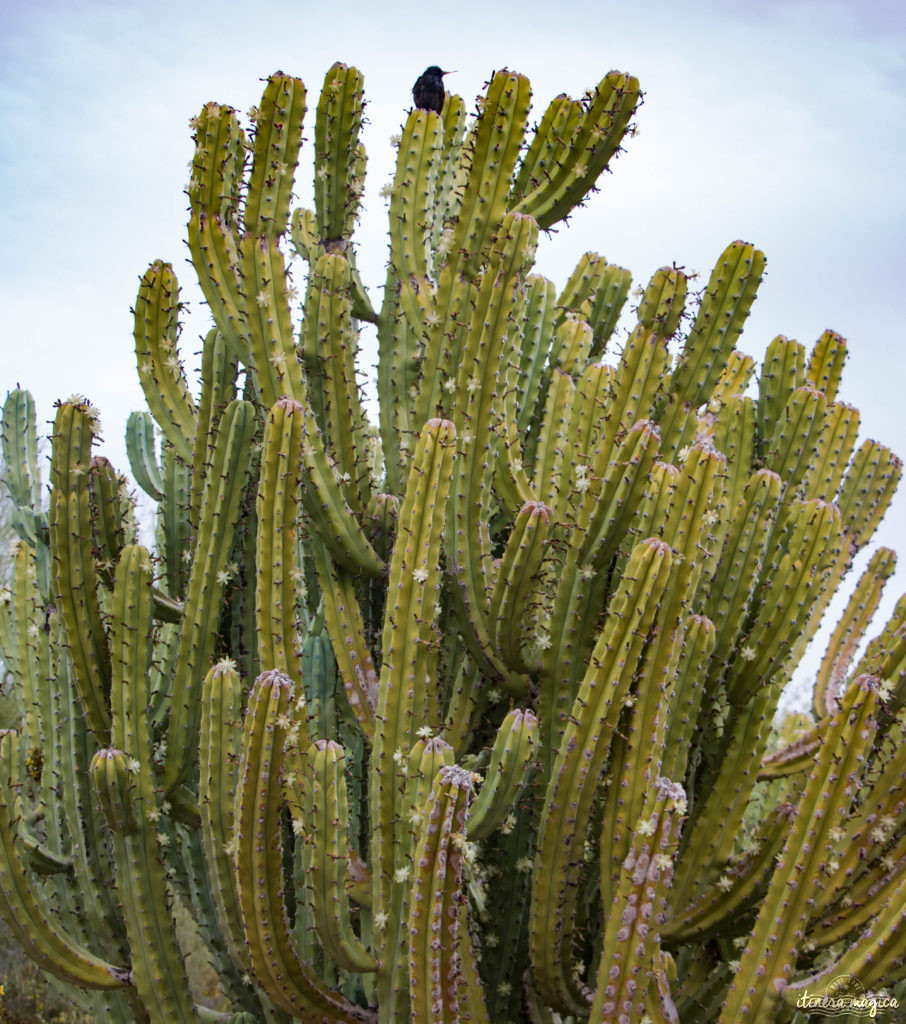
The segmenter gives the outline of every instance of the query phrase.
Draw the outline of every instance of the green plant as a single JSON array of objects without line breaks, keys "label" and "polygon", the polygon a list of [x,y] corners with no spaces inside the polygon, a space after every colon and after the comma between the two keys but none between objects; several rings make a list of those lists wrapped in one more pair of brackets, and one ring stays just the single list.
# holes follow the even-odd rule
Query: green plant
[{"label": "green plant", "polygon": [[[214,322],[204,344],[200,390],[193,395],[179,362],[179,288],[171,266],[156,260],[143,276],[134,311],[137,364],[149,411],[131,415],[126,437],[134,480],[159,504],[154,556],[138,545],[127,481],[92,453],[96,411],[80,396],[58,405],[52,441],[50,514],[41,512],[33,407],[26,392],[12,392],[4,406],[3,443],[21,543],[0,616],[1,653],[18,680],[19,728],[0,737],[0,911],[27,953],[97,1016],[124,1021],[289,1020],[358,1022],[785,1019],[803,988],[847,972],[872,989],[902,978],[905,603],[860,658],[853,661],[894,555],[877,551],[830,643],[806,734],[767,753],[776,703],[837,588],[889,505],[902,465],[882,444],[857,442],[858,412],[836,400],[847,345],[828,330],[811,350],[777,337],[761,371],[735,347],[763,275],[765,256],[749,243],[730,243],[691,309],[684,272],[664,267],[645,287],[624,349],[605,362],[630,286],[629,271],[586,253],[562,290],[531,272],[538,238],[585,198],[624,140],[640,97],[637,80],[612,71],[581,102],[558,96],[523,149],[531,94],[526,79],[497,72],[470,124],[456,95],[439,114],[413,109],[402,133],[390,199],[390,261],[380,310],[358,276],[353,239],[364,174],[362,75],[338,63],[328,72],[315,119],[315,210],[289,210],[307,94],[297,78],[270,77],[248,142],[232,109],[208,103],[196,120],[188,247]],[[198,1007],[186,979],[172,909],[176,896],[193,909],[230,1011]],[[366,417],[355,373],[361,324],[377,326],[379,424]],[[309,266],[300,319],[285,259],[291,245]]]}]

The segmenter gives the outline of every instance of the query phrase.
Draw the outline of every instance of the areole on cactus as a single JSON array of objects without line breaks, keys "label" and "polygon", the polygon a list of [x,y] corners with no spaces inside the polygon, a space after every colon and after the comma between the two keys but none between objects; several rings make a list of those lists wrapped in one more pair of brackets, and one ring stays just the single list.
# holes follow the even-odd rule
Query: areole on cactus
[{"label": "areole on cactus", "polygon": [[[630,271],[587,252],[563,288],[532,272],[539,237],[584,201],[625,140],[641,95],[633,77],[612,71],[583,99],[555,98],[527,141],[530,83],[515,72],[495,73],[471,122],[460,96],[447,96],[442,112],[409,111],[389,197],[390,255],[382,302],[376,306],[356,267],[355,229],[365,173],[362,73],[338,63],[329,71],[315,111],[315,209],[290,209],[307,102],[303,82],[278,72],[269,79],[248,140],[233,109],[209,102],[194,121],[188,249],[212,318],[196,390],[185,379],[178,345],[179,287],[171,265],[157,259],[143,275],[135,307],[135,352],[148,408],[129,417],[126,440],[133,480],[157,506],[154,552],[139,545],[128,480],[93,454],[96,410],[80,395],[59,404],[52,434],[49,508],[44,508],[32,398],[17,389],[3,405],[3,452],[20,541],[0,612],[0,645],[16,728],[0,736],[0,912],[25,951],[97,1019],[117,1021],[507,1022],[789,1021],[803,993],[847,973],[873,991],[904,979],[906,602],[857,657],[895,556],[879,548],[845,608],[820,670],[811,719],[797,736],[772,726],[780,695],[859,551],[867,545],[900,480],[901,461],[880,443],[858,440],[859,412],[837,400],[847,343],[828,330],[811,350],[778,336],[761,369],[736,347],[765,269],[765,254],[742,240],[727,245],[696,304],[683,271],[663,267],[644,288],[625,344],[614,342],[630,289]],[[220,1009],[200,1006],[187,981],[173,917],[175,899],[191,908],[218,975]],[[379,421],[370,421],[357,381],[361,324],[377,327]],[[296,303],[286,264],[292,251],[307,263],[305,295]]]}]

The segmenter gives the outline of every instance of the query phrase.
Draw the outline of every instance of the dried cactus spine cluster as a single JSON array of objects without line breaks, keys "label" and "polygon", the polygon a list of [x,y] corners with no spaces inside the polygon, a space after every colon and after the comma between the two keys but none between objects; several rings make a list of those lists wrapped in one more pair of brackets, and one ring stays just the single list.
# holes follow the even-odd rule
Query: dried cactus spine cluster
[{"label": "dried cactus spine cluster", "polygon": [[[771,726],[778,700],[829,602],[890,503],[901,462],[876,441],[857,447],[858,412],[836,400],[847,345],[829,330],[810,352],[782,336],[771,342],[761,374],[736,346],[764,272],[764,254],[736,241],[721,254],[693,313],[689,278],[673,266],[652,275],[621,351],[608,353],[630,289],[629,271],[585,253],[563,290],[531,271],[539,237],[585,198],[624,140],[641,94],[632,76],[611,72],[584,100],[554,99],[523,150],[531,93],[524,76],[496,73],[471,123],[456,95],[440,113],[413,109],[402,131],[390,200],[390,263],[379,310],[355,267],[354,233],[364,183],[362,74],[339,64],[329,71],[315,112],[315,209],[289,211],[307,98],[301,81],[279,73],[269,79],[248,141],[232,108],[208,103],[195,121],[188,247],[215,325],[204,340],[200,390],[189,387],[178,354],[179,287],[171,266],[156,260],[142,278],[135,307],[135,350],[149,411],[130,416],[126,442],[134,480],[159,505],[154,556],[139,544],[127,483],[91,451],[98,431],[94,407],[79,397],[59,404],[52,437],[50,509],[43,512],[33,402],[16,390],[3,407],[3,450],[20,542],[11,589],[0,605],[0,653],[16,687],[8,701],[18,729],[0,739],[0,911],[31,957],[69,985],[81,1006],[111,1020],[440,1021],[782,1020],[804,987],[845,969],[875,989],[902,979],[903,771],[898,749],[906,680],[902,605],[854,665],[894,554],[876,551],[833,636],[819,678],[811,727],[778,743]],[[191,906],[219,976],[223,1011],[199,1007],[185,977],[171,909],[176,898]],[[377,327],[379,424],[368,422],[356,379],[361,324]],[[290,245],[307,264],[305,296],[296,304],[285,257]]]}]

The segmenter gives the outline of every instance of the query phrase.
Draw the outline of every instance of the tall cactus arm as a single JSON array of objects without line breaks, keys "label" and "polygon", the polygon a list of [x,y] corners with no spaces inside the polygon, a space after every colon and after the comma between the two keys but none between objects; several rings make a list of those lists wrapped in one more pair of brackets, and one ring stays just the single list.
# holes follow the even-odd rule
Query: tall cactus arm
[{"label": "tall cactus arm", "polygon": [[14,503],[21,509],[28,509],[34,516],[41,512],[41,489],[40,472],[38,467],[36,422],[33,398],[28,391],[16,389],[8,394],[3,404],[0,438],[5,469],[5,479]]},{"label": "tall cactus arm", "polygon": [[290,284],[283,255],[275,238],[266,236],[256,237],[247,234],[240,243],[243,281],[246,289],[247,319],[252,360],[263,403],[269,409],[281,396],[303,401],[306,394],[301,365],[298,361],[290,310]]},{"label": "tall cactus arm", "polygon": [[523,648],[527,648],[524,623],[549,534],[550,509],[541,502],[529,502],[523,506],[515,520],[496,579],[490,602],[488,616],[496,649],[506,664],[516,672],[530,672],[534,666],[529,665]]},{"label": "tall cactus arm", "polygon": [[438,114],[415,108],[409,113],[398,149],[398,156],[390,203],[390,260],[399,280],[405,285],[414,279],[425,283],[429,275],[429,260],[428,243],[433,225],[438,168],[443,146],[443,124]]},{"label": "tall cactus arm", "polygon": [[394,758],[398,750],[405,756],[415,741],[417,731],[436,717],[439,710],[434,703],[431,690],[436,683],[439,650],[435,629],[437,592],[440,582],[439,550],[453,460],[454,428],[450,421],[430,420],[422,431],[413,459],[391,563],[382,645],[384,657],[378,696],[370,799],[373,818],[382,825],[376,832],[373,856],[376,906],[382,906],[382,890],[393,871],[393,828],[396,787],[393,783],[401,768]]},{"label": "tall cactus arm", "polygon": [[659,932],[665,916],[666,900],[672,878],[672,861],[679,838],[680,818],[687,805],[682,786],[659,777],[650,783],[651,794],[635,829],[629,850],[621,866],[617,887],[605,928],[597,972],[594,998],[589,1019],[597,1024],[616,1024],[639,1017],[643,1011],[646,992],[659,964]]},{"label": "tall cactus arm", "polygon": [[840,402],[828,403],[823,432],[803,483],[803,493],[805,497],[832,500],[838,492],[846,467],[855,448],[860,422],[859,410]]},{"label": "tall cactus arm", "polygon": [[310,876],[315,923],[323,948],[339,967],[356,972],[375,971],[377,962],[353,931],[345,889],[347,873],[347,791],[344,773],[345,759],[342,748],[332,741],[318,740],[310,751],[308,761],[311,767],[312,809],[311,819],[304,824],[310,828],[309,841],[311,845]]},{"label": "tall cactus arm", "polygon": [[315,261],[309,271],[304,320],[300,341],[305,365],[309,399],[325,438],[330,456],[336,463],[344,495],[351,508],[360,514],[371,498],[371,475],[369,463],[369,431],[359,392],[355,367],[357,344],[351,297],[352,267],[343,254],[324,254]]},{"label": "tall cactus arm", "polygon": [[258,653],[261,664],[269,669],[277,669],[295,679],[300,678],[299,652],[295,643],[295,581],[297,548],[296,527],[299,499],[302,407],[287,398],[276,401],[268,415],[263,442],[262,467],[256,502],[257,536],[257,573],[255,595]]},{"label": "tall cactus arm", "polygon": [[164,484],[155,452],[154,423],[153,417],[148,413],[135,411],[128,416],[126,430],[126,450],[133,476],[141,488],[155,501],[159,501],[163,498]]},{"label": "tall cactus arm", "polygon": [[813,386],[824,392],[829,402],[833,402],[838,391],[843,369],[848,353],[846,339],[832,330],[825,330],[817,341],[810,356],[806,370],[806,379]]},{"label": "tall cactus arm", "polygon": [[237,359],[230,349],[221,331],[215,328],[205,335],[202,349],[201,386],[192,470],[190,510],[190,520],[194,531],[198,528],[204,483],[213,454],[213,449],[217,434],[216,427],[229,403],[236,398],[236,383],[238,371]]},{"label": "tall cactus arm", "polygon": [[373,740],[375,724],[374,716],[378,697],[378,677],[365,635],[361,609],[354,588],[355,579],[350,573],[336,566],[325,546],[315,539],[311,546],[323,598],[325,622],[340,672],[350,709],[368,739]]},{"label": "tall cactus arm", "polygon": [[245,230],[247,234],[272,240],[282,235],[287,229],[289,206],[301,140],[302,124],[306,109],[306,88],[299,79],[278,72],[270,76],[254,116],[255,124],[253,158],[244,213]]},{"label": "tall cactus arm", "polygon": [[465,824],[472,782],[470,773],[456,765],[441,769],[425,809],[426,826],[421,832],[416,852],[409,913],[409,980],[411,996],[411,1021],[415,1024],[460,1020],[461,967],[458,962],[457,941],[459,928],[463,859],[465,844]]},{"label": "tall cactus arm", "polygon": [[514,807],[531,771],[538,730],[537,719],[531,711],[513,710],[507,714],[498,731],[486,776],[479,795],[473,805],[465,833],[470,841],[483,840],[501,824]]},{"label": "tall cactus arm", "polygon": [[3,731],[0,735],[0,883],[0,914],[26,954],[42,968],[64,981],[84,988],[97,989],[116,989],[132,984],[129,970],[108,963],[71,941],[55,922],[34,885],[30,882],[17,846],[11,787],[18,784],[18,738],[15,732]]},{"label": "tall cactus arm", "polygon": [[813,699],[814,709],[819,718],[832,713],[837,699],[840,687],[848,671],[855,653],[880,602],[885,583],[893,575],[896,565],[896,554],[892,549],[882,547],[875,551],[841,615],[830,639],[816,677]]},{"label": "tall cactus arm", "polygon": [[837,501],[843,521],[844,529],[856,549],[861,548],[870,539],[888,508],[902,476],[903,465],[901,459],[885,446],[871,440],[866,440],[855,454],[842,483]]},{"label": "tall cactus arm", "polygon": [[236,241],[229,226],[218,216],[196,211],[190,218],[188,229],[189,248],[200,286],[218,329],[223,335],[233,354],[247,366],[252,365],[246,299],[239,282],[239,261]]},{"label": "tall cactus arm", "polygon": [[135,304],[134,317],[134,338],[139,377],[149,407],[160,427],[185,462],[191,465],[197,413],[181,367],[177,348],[179,297],[179,286],[171,265],[157,260],[148,269],[142,279]]},{"label": "tall cactus arm", "polygon": [[80,694],[92,729],[100,743],[109,736],[110,722],[108,703],[111,667],[108,643],[99,601],[100,586],[90,546],[91,528],[87,476],[93,432],[92,418],[94,410],[86,403],[61,403],[55,419],[51,464],[50,544],[53,561],[55,591],[58,595],[70,653]]},{"label": "tall cactus arm", "polygon": [[547,229],[568,215],[589,193],[618,149],[641,98],[638,79],[612,70],[587,98],[585,108],[569,139],[559,150],[550,170],[545,169],[544,179],[518,203],[516,210],[535,216],[541,228]]},{"label": "tall cactus arm", "polygon": [[[783,1000],[789,1006],[801,1006],[800,996],[809,991],[821,991],[822,984],[839,977],[856,977],[868,992],[882,986],[886,987],[902,979],[904,975],[904,959],[902,938],[906,924],[906,881],[901,876],[895,884],[891,884],[876,918],[841,955],[821,971],[792,983],[783,990]],[[892,998],[888,995],[875,998],[875,1010],[893,1007]]]},{"label": "tall cactus arm", "polygon": [[671,398],[660,418],[665,445],[670,446],[680,431],[684,411],[695,408],[708,400],[721,372],[741,333],[763,276],[766,261],[763,253],[747,242],[735,241],[726,248],[715,266],[670,382]]},{"label": "tall cactus arm", "polygon": [[168,791],[175,790],[187,776],[193,767],[197,745],[200,693],[213,651],[215,628],[224,586],[224,574],[239,513],[239,505],[250,458],[250,448],[255,425],[254,408],[248,403],[238,399],[230,404],[219,423],[213,457],[204,490],[199,528],[187,592],[185,612],[177,653],[163,784]]},{"label": "tall cactus arm", "polygon": [[241,683],[233,662],[221,661],[206,674],[201,697],[199,800],[203,846],[219,921],[230,955],[236,965],[245,971],[251,969],[239,910],[238,885],[231,853],[233,841],[234,811],[233,803],[238,781],[241,729]]},{"label": "tall cactus arm", "polygon": [[331,463],[314,413],[309,404],[305,401],[302,405],[303,415],[303,431],[301,448],[302,464],[304,468],[302,498],[305,509],[322,540],[338,563],[353,573],[363,572],[373,576],[381,576],[386,566],[374,550],[358,520],[346,501],[336,472]]},{"label": "tall cactus arm", "polygon": [[738,935],[748,922],[747,917],[764,897],[776,861],[786,840],[789,822],[794,808],[788,804],[780,804],[766,819],[753,844],[753,848],[730,861],[722,875],[702,892],[694,902],[684,907],[678,906],[672,898],[668,918],[661,931],[661,938],[668,943],[700,941],[716,936]]},{"label": "tall cactus arm", "polygon": [[250,696],[244,725],[238,787],[235,796],[236,876],[246,882],[238,888],[241,913],[254,974],[270,999],[291,1015],[332,1024],[367,1024],[372,1015],[352,1005],[337,992],[330,989],[299,956],[290,930],[283,898],[281,822],[284,746],[289,727],[292,681],[280,672],[266,672],[257,679]]},{"label": "tall cactus arm", "polygon": [[744,1014],[756,1024],[772,1019],[777,1002],[790,981],[796,954],[801,946],[814,889],[821,886],[822,865],[833,850],[829,832],[846,816],[865,767],[865,753],[876,731],[877,683],[864,675],[852,683],[844,696],[839,710],[829,724],[812,773],[798,804],[780,862],[743,953],[720,1017],[721,1024],[738,1021]]},{"label": "tall cactus arm", "polygon": [[169,837],[158,826],[160,815],[152,757],[152,737],[147,712],[152,630],[151,560],[146,550],[139,545],[126,546],[118,563],[111,612],[111,650],[114,669],[111,694],[113,748],[104,748],[97,752],[91,767],[92,780],[112,831],[116,865],[116,881],[131,949],[136,989],[152,1018],[193,1024],[197,1021],[169,902],[163,856]]},{"label": "tall cactus arm", "polygon": [[611,606],[563,734],[550,777],[541,818],[533,879],[530,932],[533,965],[539,990],[547,1004],[571,1013],[583,1012],[588,1000],[572,976],[573,941],[576,925],[576,876],[583,857],[584,843],[598,778],[660,599],[668,583],[672,560],[668,544],[651,538],[636,545]]},{"label": "tall cactus arm", "polygon": [[763,450],[773,435],[784,409],[793,392],[807,383],[804,346],[779,334],[768,346],[758,382],[759,392],[757,414],[759,440]]},{"label": "tall cactus arm", "polygon": [[364,179],[364,162],[359,166],[363,150],[359,141],[364,113],[364,77],[356,68],[337,62],[327,71],[318,102],[315,129],[315,171],[314,184],[315,210],[321,243],[328,247],[349,243],[358,213]]},{"label": "tall cactus arm", "polygon": [[448,252],[468,279],[474,279],[486,249],[490,248],[506,213],[506,199],[515,165],[523,139],[532,90],[526,77],[500,70],[495,74],[481,103],[481,112],[476,126],[463,148],[462,159],[469,172]]}]

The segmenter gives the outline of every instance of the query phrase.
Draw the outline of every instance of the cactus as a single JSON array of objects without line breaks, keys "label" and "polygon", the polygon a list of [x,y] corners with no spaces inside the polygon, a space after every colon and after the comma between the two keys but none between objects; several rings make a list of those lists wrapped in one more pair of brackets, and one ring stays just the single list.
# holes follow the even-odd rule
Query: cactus
[{"label": "cactus", "polygon": [[[234,109],[208,102],[195,120],[187,242],[211,317],[197,390],[179,362],[179,286],[171,264],[156,259],[142,277],[135,308],[135,354],[148,409],[131,414],[125,439],[133,480],[158,507],[153,553],[136,543],[134,500],[112,465],[94,456],[97,410],[80,395],[58,404],[52,439],[49,508],[42,505],[34,405],[26,391],[12,391],[2,410],[3,453],[18,540],[11,586],[0,601],[0,655],[16,686],[6,698],[13,729],[0,734],[0,913],[25,951],[97,1019],[120,1021],[427,1022],[786,1021],[814,988],[846,972],[872,990],[904,980],[906,603],[857,655],[895,561],[889,549],[874,552],[829,641],[809,717],[798,731],[772,724],[782,691],[889,504],[901,474],[900,459],[877,441],[858,442],[858,412],[838,400],[847,343],[830,330],[811,349],[778,336],[760,368],[738,346],[766,264],[754,244],[730,242],[697,301],[682,270],[661,267],[642,290],[622,348],[614,344],[632,275],[594,253],[585,253],[562,288],[532,272],[540,232],[564,220],[590,193],[628,136],[641,93],[634,77],[613,71],[582,99],[555,98],[525,145],[531,93],[523,75],[496,72],[469,123],[460,96],[448,96],[442,113],[412,110],[403,127],[390,199],[390,254],[382,304],[375,306],[357,269],[355,231],[365,172],[363,74],[339,63],[328,72],[314,112],[315,209],[290,209],[306,109],[305,85],[283,72],[270,77],[247,139]],[[212,956],[226,1012],[195,1004],[172,919],[174,900],[189,906]],[[361,324],[377,328],[379,417],[372,423],[358,389]],[[296,304],[286,262],[288,245],[307,264],[304,301]]]}]

